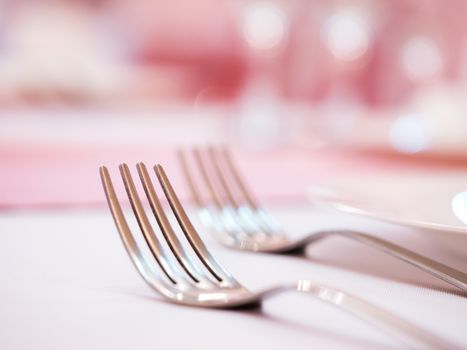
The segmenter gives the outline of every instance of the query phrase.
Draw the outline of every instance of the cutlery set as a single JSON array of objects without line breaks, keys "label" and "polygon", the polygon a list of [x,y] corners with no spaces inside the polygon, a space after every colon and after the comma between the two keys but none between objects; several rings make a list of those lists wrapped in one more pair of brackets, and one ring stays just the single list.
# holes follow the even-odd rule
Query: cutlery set
[{"label": "cutlery set", "polygon": [[[134,265],[147,284],[161,296],[174,303],[188,306],[229,309],[234,308],[256,306],[271,297],[284,292],[301,292],[316,298],[377,327],[415,349],[454,349],[454,345],[380,307],[375,306],[342,290],[310,280],[300,280],[293,284],[279,284],[260,291],[251,291],[235,279],[211,254],[192,223],[162,166],[156,164],[154,172],[178,225],[168,219],[169,209],[163,207],[145,163],[138,163],[136,169],[149,206],[162,235],[157,235],[149,217],[128,166],[122,163],[119,169],[132,210],[151,255],[145,255],[135,233],[130,228],[114,188],[108,169],[104,165],[99,170],[108,204],[122,241]],[[209,232],[222,244],[230,248],[258,253],[301,253],[306,246],[331,236],[348,238],[392,256],[426,272],[457,287],[463,291],[467,291],[467,274],[390,242],[366,233],[351,231],[320,231],[307,234],[300,239],[291,239],[269,212],[257,201],[238,171],[228,150],[224,148],[209,147],[201,149],[181,150],[177,153],[179,162],[195,204],[197,213],[204,229]],[[177,235],[175,231],[180,231],[186,239]]]}]

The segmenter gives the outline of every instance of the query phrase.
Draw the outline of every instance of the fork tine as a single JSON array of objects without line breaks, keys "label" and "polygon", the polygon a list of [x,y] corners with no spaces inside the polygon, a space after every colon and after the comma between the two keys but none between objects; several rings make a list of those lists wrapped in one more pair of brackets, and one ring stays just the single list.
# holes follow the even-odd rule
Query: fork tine
[{"label": "fork tine", "polygon": [[245,182],[242,178],[233,161],[229,151],[226,147],[222,147],[219,151],[227,166],[229,171],[249,206],[254,209],[258,209],[259,207],[258,203],[255,199],[251,191],[249,191],[247,186]]},{"label": "fork tine", "polygon": [[[154,274],[151,268],[147,263],[134,238],[129,227],[124,215],[111,180],[108,170],[105,166],[100,166],[100,175],[105,194],[113,217],[125,248],[137,270],[146,282],[157,291],[160,291],[159,286],[166,284],[157,278],[154,277]],[[170,277],[170,285],[174,282]]]},{"label": "fork tine", "polygon": [[169,203],[182,230],[195,253],[210,273],[220,282],[229,282],[237,284],[237,283],[229,273],[220,265],[217,262],[212,256],[204,244],[198,233],[195,229],[179,200],[162,166],[158,164],[154,167],[155,171],[161,186]]},{"label": "fork tine", "polygon": [[[203,208],[203,212],[200,211],[201,219],[207,227],[215,227],[215,231],[224,230],[230,235],[230,239],[235,239],[246,240],[250,235],[258,233],[261,234],[258,225],[256,225],[249,212],[250,208],[241,207],[235,197],[229,185],[228,180],[223,174],[222,168],[219,164],[214,153],[214,149],[210,148],[206,151],[195,147],[192,151],[195,163],[208,191],[212,203],[217,211],[212,210],[211,206],[203,205],[202,201],[194,200],[199,208]],[[188,163],[184,154],[180,152],[179,158],[184,175],[193,195],[200,197],[195,187],[192,174],[188,171]]]},{"label": "fork tine", "polygon": [[162,207],[151,180],[150,179],[147,169],[144,163],[141,162],[137,164],[137,169],[145,192],[152,210],[160,228],[173,254],[181,266],[190,277],[196,282],[200,282],[200,278],[199,276],[204,274],[200,270],[196,269],[196,265],[192,262],[185,252],[168,219]]},{"label": "fork tine", "polygon": [[229,202],[234,208],[238,208],[239,204],[233,195],[231,190],[228,184],[227,179],[224,174],[218,161],[216,156],[214,147],[210,147],[207,149],[207,153],[213,167],[214,172],[219,181],[220,185],[222,188]]},{"label": "fork tine", "polygon": [[193,177],[192,177],[190,172],[189,169],[188,163],[184,153],[183,150],[179,149],[177,151],[177,156],[179,160],[183,174],[186,180],[194,201],[198,208],[206,207],[205,206],[200,195],[196,188]]},{"label": "fork tine", "polygon": [[230,182],[232,187],[237,189],[244,201],[240,206],[238,200],[233,200],[233,194],[230,195],[233,206],[237,209],[238,213],[237,219],[247,233],[257,233],[269,235],[280,231],[280,227],[270,215],[266,211],[261,208],[251,192],[234,164],[229,152],[226,147],[218,148],[211,146],[208,151],[212,163],[218,176],[226,191],[232,193],[228,183]]},{"label": "fork tine", "polygon": [[[219,156],[220,151],[217,150],[216,147],[210,146],[206,151],[208,157],[216,177],[219,181],[220,185],[226,195],[228,203],[235,211],[229,216],[234,219],[237,226],[241,229],[241,233],[248,235],[246,236],[257,235],[263,236],[270,233],[269,228],[264,225],[256,216],[258,216],[258,206],[246,190],[246,186],[240,179],[238,172],[235,171],[232,164],[226,166],[227,160]],[[246,203],[238,200],[233,194],[239,187],[240,189],[240,193]],[[240,239],[246,239],[244,237]]]},{"label": "fork tine", "polygon": [[193,150],[193,155],[199,170],[212,200],[214,204],[218,209],[222,210],[223,206],[222,201],[219,195],[215,189],[214,184],[209,175],[206,167],[203,160],[199,149],[195,148]]},{"label": "fork tine", "polygon": [[176,279],[172,276],[176,275],[172,270],[167,259],[147,217],[137,192],[128,167],[124,162],[119,167],[124,184],[133,210],[140,228],[153,256],[165,274],[173,283],[177,283]]}]

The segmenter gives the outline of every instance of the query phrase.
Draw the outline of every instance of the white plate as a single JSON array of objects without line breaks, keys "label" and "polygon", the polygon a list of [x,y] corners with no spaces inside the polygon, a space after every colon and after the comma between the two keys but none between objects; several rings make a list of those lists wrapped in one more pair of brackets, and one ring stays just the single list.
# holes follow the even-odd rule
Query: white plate
[{"label": "white plate", "polygon": [[467,172],[426,176],[428,175],[419,173],[400,176],[382,176],[367,178],[349,179],[323,185],[310,187],[308,193],[310,199],[315,202],[328,205],[341,212],[360,215],[396,224],[434,231],[441,231],[467,235]]}]

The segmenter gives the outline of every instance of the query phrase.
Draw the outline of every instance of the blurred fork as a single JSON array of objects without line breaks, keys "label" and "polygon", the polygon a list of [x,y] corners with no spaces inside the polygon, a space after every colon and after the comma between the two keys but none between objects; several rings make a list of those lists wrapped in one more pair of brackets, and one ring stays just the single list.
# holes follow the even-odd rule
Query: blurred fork
[{"label": "blurred fork", "polygon": [[[205,149],[193,148],[191,161],[202,179],[195,183],[194,171],[190,171],[188,159],[188,151],[178,150],[178,157],[184,175],[198,211],[200,220],[205,227],[210,230],[221,243],[232,248],[249,251],[273,253],[303,253],[305,247],[327,237],[335,236],[346,237],[378,250],[414,266],[462,290],[467,292],[467,274],[424,256],[385,240],[365,233],[348,230],[332,230],[312,232],[298,239],[289,238],[285,232],[269,213],[257,202],[236,168],[228,150],[224,147],[209,147]],[[203,183],[209,198],[207,203],[201,196],[199,182]]]},{"label": "blurred fork", "polygon": [[[171,302],[190,306],[220,308],[231,308],[257,305],[265,299],[278,293],[292,290],[309,294],[378,327],[412,347],[427,349],[453,348],[453,345],[446,342],[386,311],[336,289],[314,283],[308,280],[302,280],[292,285],[278,285],[259,292],[251,292],[243,286],[224,269],[211,255],[193,226],[184,210],[162,167],[158,164],[154,168],[159,182],[182,231],[189,244],[184,243],[194,252],[196,257],[191,258],[177,236],[162,207],[144,163],[138,163],[137,170],[150,206],[169,249],[164,249],[151,226],[127,165],[122,163],[119,168],[134,214],[154,260],[145,257],[128,225],[117,197],[108,170],[104,165],[99,170],[108,203],[120,236],[130,258],[140,274],[150,287]],[[157,273],[153,265],[158,265],[162,273]]]}]

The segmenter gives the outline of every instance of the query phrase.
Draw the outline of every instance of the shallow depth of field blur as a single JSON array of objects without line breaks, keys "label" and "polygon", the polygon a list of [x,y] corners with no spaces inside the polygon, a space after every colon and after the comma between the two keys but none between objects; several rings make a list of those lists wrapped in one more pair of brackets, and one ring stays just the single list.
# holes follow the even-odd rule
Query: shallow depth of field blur
[{"label": "shallow depth of field blur", "polygon": [[[350,176],[353,170],[390,169],[400,172],[408,166],[423,165],[425,170],[451,164],[462,167],[467,163],[467,2],[460,0],[405,0],[345,1],[303,0],[281,1],[196,0],[192,1],[68,0],[2,0],[0,4],[0,191],[0,208],[25,205],[95,203],[104,201],[96,172],[100,164],[115,165],[122,161],[166,164],[174,177],[179,173],[172,156],[176,148],[197,145],[224,144],[232,146],[261,195],[292,194],[303,195],[305,187],[320,178]],[[278,186],[286,178],[287,184]]]},{"label": "shallow depth of field blur", "polygon": [[[155,128],[167,126],[176,115],[181,116],[179,125],[195,125],[200,129],[213,123],[226,123],[222,137],[215,131],[206,133],[206,141],[229,142],[256,149],[272,149],[286,145],[297,145],[314,149],[331,146],[399,154],[427,154],[439,157],[464,158],[467,154],[467,2],[460,0],[429,0],[325,1],[321,0],[265,1],[209,0],[182,1],[78,0],[3,0],[0,7],[0,144],[59,142],[103,142],[111,133],[114,141],[147,122]],[[183,142],[190,130],[181,131],[174,127],[159,135],[144,127],[132,137],[139,141],[157,137],[168,142],[179,139]],[[119,130],[105,127],[111,123],[122,126]]]}]

